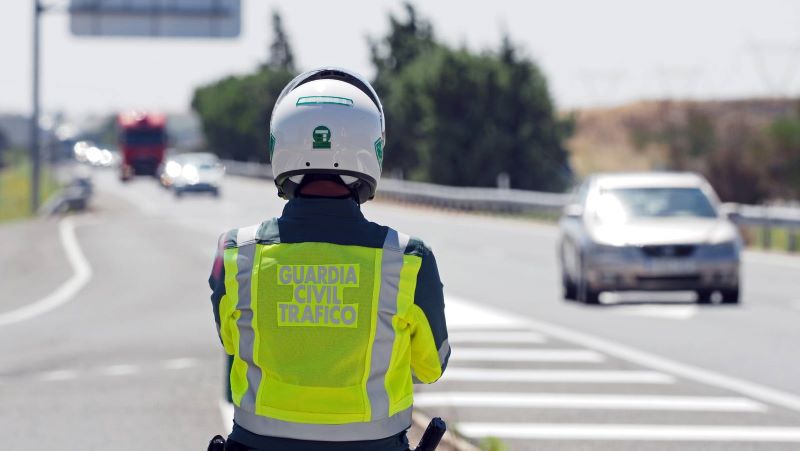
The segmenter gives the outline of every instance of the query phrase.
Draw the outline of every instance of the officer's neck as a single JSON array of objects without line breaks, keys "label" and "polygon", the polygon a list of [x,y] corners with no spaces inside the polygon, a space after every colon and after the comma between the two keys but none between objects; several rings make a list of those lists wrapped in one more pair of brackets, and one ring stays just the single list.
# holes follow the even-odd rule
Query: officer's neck
[{"label": "officer's neck", "polygon": [[351,197],[352,193],[348,187],[340,183],[329,180],[316,180],[300,187],[299,193],[301,197],[322,198],[327,198],[342,199]]}]

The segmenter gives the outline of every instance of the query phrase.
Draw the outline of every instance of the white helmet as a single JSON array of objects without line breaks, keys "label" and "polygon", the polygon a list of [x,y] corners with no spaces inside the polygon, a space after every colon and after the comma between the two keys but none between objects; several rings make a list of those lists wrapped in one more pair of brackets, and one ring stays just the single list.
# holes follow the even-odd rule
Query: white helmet
[{"label": "white helmet", "polygon": [[292,199],[305,174],[337,174],[354,194],[358,202],[362,203],[373,198],[381,173],[385,140],[385,128],[383,108],[377,95],[369,83],[354,73],[339,68],[321,68],[299,75],[286,86],[276,101],[271,117],[270,132],[270,158],[274,179],[280,197]]}]

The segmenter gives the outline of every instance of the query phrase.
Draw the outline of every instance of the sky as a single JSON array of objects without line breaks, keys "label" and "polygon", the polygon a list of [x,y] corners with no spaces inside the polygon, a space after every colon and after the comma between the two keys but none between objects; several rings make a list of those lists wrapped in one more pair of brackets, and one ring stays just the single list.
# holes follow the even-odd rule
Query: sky
[{"label": "sky", "polygon": [[[549,80],[551,92],[559,109],[612,105],[650,98],[726,98],[800,95],[800,2],[793,0],[562,0],[542,1],[497,0],[476,2],[467,0],[416,1],[419,12],[431,21],[437,38],[452,46],[464,46],[475,51],[497,48],[504,32],[541,67]],[[242,34],[233,40],[96,38],[71,36],[65,0],[42,0],[62,7],[46,14],[42,21],[42,108],[48,112],[61,111],[71,115],[102,114],[109,111],[131,108],[177,112],[188,111],[193,88],[228,75],[248,73],[266,58],[271,35],[269,17],[273,8],[281,12],[300,70],[328,64],[345,67],[372,77],[367,38],[382,36],[388,28],[388,13],[402,14],[402,3],[388,0],[348,0],[326,1],[296,0],[242,0]],[[29,113],[31,106],[32,0],[0,0],[0,112]]]}]

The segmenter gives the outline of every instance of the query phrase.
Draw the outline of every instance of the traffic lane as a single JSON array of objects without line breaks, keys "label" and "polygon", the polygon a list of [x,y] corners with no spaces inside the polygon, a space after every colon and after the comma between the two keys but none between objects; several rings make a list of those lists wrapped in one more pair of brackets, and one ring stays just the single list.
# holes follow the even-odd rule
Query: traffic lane
[{"label": "traffic lane", "polygon": [[[72,269],[68,262],[59,237],[58,218],[45,218],[11,222],[0,225],[0,285],[3,289],[4,294],[0,299],[0,315],[22,307],[46,296],[72,276]],[[35,274],[35,279],[29,276]]]},{"label": "traffic lane", "polygon": [[[744,296],[742,306],[711,306],[699,308],[692,315],[682,319],[628,315],[629,306],[586,306],[562,301],[556,252],[557,227],[525,221],[412,208],[408,206],[392,206],[375,204],[374,216],[423,237],[434,248],[445,285],[449,291],[485,305],[552,322],[677,360],[800,394],[800,362],[796,357],[795,344],[800,342],[799,312],[787,307],[799,284],[795,266],[800,259],[781,255],[746,252],[742,269]],[[663,305],[661,310],[680,309],[686,305]]]},{"label": "traffic lane", "polygon": [[[42,443],[72,443],[78,449],[139,449],[148,436],[169,438],[169,449],[192,449],[222,429],[217,405],[223,386],[221,347],[216,336],[206,283],[215,241],[209,237],[158,219],[140,218],[133,209],[119,208],[119,200],[99,194],[93,224],[78,228],[78,239],[96,275],[73,301],[54,311],[20,324],[8,325],[0,329],[0,353],[5,357],[0,364],[5,416],[14,414],[15,422],[0,421],[5,437],[18,435],[12,424],[28,422],[27,431],[43,436]],[[104,367],[123,376],[135,362],[157,360],[167,362],[181,359],[214,360],[205,370],[204,382],[197,383],[198,372],[190,371],[175,377],[122,377],[99,390],[90,377],[77,382],[66,391],[53,384],[35,389],[28,385],[26,375],[58,374],[89,374],[86,368]],[[55,449],[59,446],[38,446],[39,442],[21,441],[18,449]],[[191,437],[194,444],[189,445],[175,436]],[[71,431],[88,431],[68,440]],[[118,213],[103,215],[105,205]],[[94,446],[99,435],[106,446]],[[55,424],[53,431],[40,426]]]},{"label": "traffic lane", "polygon": [[[761,262],[746,262],[743,268],[745,295],[743,307],[714,307],[701,309],[694,316],[681,321],[668,319],[620,315],[624,308],[585,307],[561,302],[555,245],[558,231],[554,226],[527,221],[440,211],[381,202],[369,202],[362,207],[368,218],[424,238],[434,249],[446,289],[492,307],[554,322],[685,362],[798,392],[798,362],[786,354],[786,348],[800,338],[793,315],[783,315],[764,306],[781,305],[782,301],[760,293],[784,284],[777,291],[791,292],[792,267],[777,265],[770,280],[751,276],[753,263],[758,268]],[[116,187],[154,190],[152,195],[143,198],[158,205],[161,213],[197,228],[216,230],[222,225],[243,225],[257,222],[280,212],[283,202],[275,198],[271,182],[229,176],[224,183],[224,194],[218,203],[204,197],[188,198],[176,202],[152,183]]]},{"label": "traffic lane", "polygon": [[221,358],[184,369],[171,369],[158,365],[135,365],[133,372],[114,372],[112,367],[100,367],[97,372],[79,371],[74,378],[62,379],[30,374],[22,380],[0,385],[0,396],[3,400],[3,406],[0,410],[0,430],[3,434],[4,448],[22,451],[49,450],[107,450],[132,451],[144,449],[154,449],[194,451],[204,449],[211,436],[222,431],[217,405],[220,391]]},{"label": "traffic lane", "polygon": [[159,221],[139,220],[131,216],[117,218],[97,217],[97,223],[79,228],[77,232],[79,241],[94,271],[94,279],[69,303],[51,312],[23,323],[9,325],[0,330],[0,334],[13,335],[17,340],[0,342],[0,348],[7,348],[10,353],[3,363],[4,368],[23,362],[27,365],[47,364],[60,360],[109,358],[119,354],[126,355],[181,351],[195,352],[212,348],[216,343],[206,280],[210,271],[214,240],[208,240],[211,252],[203,251],[197,244],[199,240],[194,232],[181,228],[175,231],[167,230],[176,226]]}]

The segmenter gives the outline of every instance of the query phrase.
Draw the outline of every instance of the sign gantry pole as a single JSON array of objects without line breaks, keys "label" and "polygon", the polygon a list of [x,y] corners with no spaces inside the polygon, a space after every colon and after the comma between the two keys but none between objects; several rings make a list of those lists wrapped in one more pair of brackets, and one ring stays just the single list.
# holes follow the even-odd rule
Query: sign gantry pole
[{"label": "sign gantry pole", "polygon": [[44,11],[44,7],[39,0],[34,0],[33,27],[32,75],[32,112],[30,126],[30,147],[31,169],[31,207],[32,213],[36,213],[39,207],[40,199],[40,184],[41,164],[39,140],[39,114],[40,62],[40,19],[41,15]]}]

